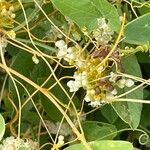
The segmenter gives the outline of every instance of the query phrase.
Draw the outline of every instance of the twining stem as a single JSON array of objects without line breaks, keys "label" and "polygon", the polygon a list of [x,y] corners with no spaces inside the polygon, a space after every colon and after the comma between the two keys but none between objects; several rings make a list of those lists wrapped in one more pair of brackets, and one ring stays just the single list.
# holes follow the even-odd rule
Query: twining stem
[{"label": "twining stem", "polygon": [[105,65],[105,63],[112,54],[117,47],[118,43],[119,44],[121,37],[123,34],[123,30],[124,28],[126,15],[124,13],[123,20],[120,30],[119,34],[113,47],[109,53],[102,61],[97,67],[96,65],[96,69],[103,65],[104,63]]},{"label": "twining stem", "polygon": [[62,108],[55,100],[50,92],[46,89],[42,88],[38,85],[26,77],[14,70],[6,66],[1,63],[0,62],[0,67],[8,71],[14,75],[20,78],[25,81],[31,85],[35,88],[37,89],[49,99],[51,100],[51,101],[57,108],[62,114],[72,129],[77,136],[78,138],[83,144],[87,149],[87,150],[91,150],[91,148],[87,142],[86,141],[84,136],[82,136],[84,135],[80,133],[74,124]]}]

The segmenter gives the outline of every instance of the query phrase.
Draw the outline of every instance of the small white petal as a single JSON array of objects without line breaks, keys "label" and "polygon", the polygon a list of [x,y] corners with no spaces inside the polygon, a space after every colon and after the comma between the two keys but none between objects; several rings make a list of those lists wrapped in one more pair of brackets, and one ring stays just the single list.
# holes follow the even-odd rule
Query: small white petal
[{"label": "small white petal", "polygon": [[68,53],[73,53],[74,52],[73,47],[69,47],[67,50]]},{"label": "small white petal", "polygon": [[126,86],[129,87],[133,86],[134,85],[134,81],[130,79],[127,79],[125,83]]},{"label": "small white petal", "polygon": [[84,99],[86,102],[90,102],[91,101],[91,97],[88,95],[86,95]]},{"label": "small white petal", "polygon": [[115,88],[114,90],[110,92],[114,95],[118,94],[117,93],[117,90]]},{"label": "small white petal", "polygon": [[39,59],[35,56],[32,56],[32,59],[35,64],[38,64],[39,63]]},{"label": "small white petal", "polygon": [[61,48],[65,46],[67,44],[62,40],[60,40],[56,42],[55,45],[56,47]]},{"label": "small white petal", "polygon": [[124,79],[120,79],[118,82],[121,84],[125,84],[126,80]]},{"label": "small white petal", "polygon": [[67,82],[67,86],[70,88],[70,92],[74,92],[78,90],[80,88],[75,85],[75,81],[71,80]]},{"label": "small white petal", "polygon": [[60,135],[58,138],[58,141],[63,141],[64,140],[64,136]]},{"label": "small white petal", "polygon": [[124,79],[120,79],[117,83],[118,87],[123,88],[125,87],[126,80]]},{"label": "small white petal", "polygon": [[110,82],[114,82],[115,84],[117,76],[116,75],[114,72],[110,72],[110,76],[109,80]]},{"label": "small white petal", "polygon": [[65,50],[60,49],[57,54],[57,57],[60,59],[66,56],[66,54],[67,54]]},{"label": "small white petal", "polygon": [[92,107],[96,107],[101,106],[101,105],[100,101],[92,101],[87,105],[91,105]]},{"label": "small white petal", "polygon": [[58,142],[59,146],[62,146],[64,143],[64,141],[60,141]]}]

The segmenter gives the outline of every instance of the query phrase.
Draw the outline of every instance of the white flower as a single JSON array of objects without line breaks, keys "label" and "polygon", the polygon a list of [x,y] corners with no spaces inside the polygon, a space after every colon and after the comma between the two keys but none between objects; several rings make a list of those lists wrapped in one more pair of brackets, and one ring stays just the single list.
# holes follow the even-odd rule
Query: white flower
[{"label": "white flower", "polygon": [[110,72],[110,76],[109,80],[110,82],[114,82],[115,84],[117,76],[114,72]]},{"label": "white flower", "polygon": [[88,84],[86,72],[84,71],[85,72],[77,73],[75,72],[73,77],[74,77],[75,80],[74,81],[72,80],[68,81],[67,85],[70,89],[70,92],[75,92],[76,91],[81,87],[86,88]]},{"label": "white flower", "polygon": [[66,60],[68,62],[74,61],[76,58],[76,54],[72,53],[69,53],[67,52],[64,58],[64,60]]},{"label": "white flower", "polygon": [[97,107],[101,105],[100,102],[101,101],[96,100],[98,101],[92,101],[87,105],[91,105],[91,107]]},{"label": "white flower", "polygon": [[99,44],[107,44],[112,38],[112,36],[114,33],[110,28],[107,23],[105,19],[106,18],[99,18],[98,20],[97,18],[98,24],[98,28],[93,31],[93,36],[97,41]]},{"label": "white flower", "polygon": [[64,140],[64,136],[60,135],[58,138],[58,141],[63,141]]},{"label": "white flower", "polygon": [[118,87],[120,88],[124,88],[125,86],[126,80],[124,79],[120,79],[117,83]]},{"label": "white flower", "polygon": [[96,107],[101,106],[107,103],[106,101],[102,100],[95,100],[97,101],[92,101],[87,105],[91,105],[92,107]]},{"label": "white flower", "polygon": [[64,136],[60,135],[58,138],[58,143],[56,143],[60,146],[62,146],[64,143]]},{"label": "white flower", "polygon": [[86,96],[84,98],[85,101],[88,102],[92,101],[92,97],[90,95],[86,94]]},{"label": "white flower", "polygon": [[77,49],[74,47],[70,47],[67,49],[67,53],[64,59],[68,62],[70,63],[71,62],[75,61],[77,56]]},{"label": "white flower", "polygon": [[111,94],[116,95],[117,94],[117,90],[115,89],[114,88],[111,92]]},{"label": "white flower", "polygon": [[32,59],[35,64],[38,64],[39,63],[39,59],[35,56],[32,56]]},{"label": "white flower", "polygon": [[[86,87],[88,83],[87,78],[87,74],[84,70],[83,72],[78,74],[76,72],[74,75],[75,81],[80,83],[80,87]],[[78,85],[79,85],[79,84],[78,83]]]},{"label": "white flower", "polygon": [[14,19],[16,16],[16,14],[12,13],[10,17]]},{"label": "white flower", "polygon": [[57,54],[57,57],[60,59],[66,56],[67,52],[67,48],[63,48],[65,49],[60,49]]},{"label": "white flower", "polygon": [[78,87],[75,83],[75,81],[71,80],[67,82],[67,86],[70,88],[70,92],[75,92],[81,87]]},{"label": "white flower", "polygon": [[112,93],[108,92],[106,94],[106,99],[110,99],[114,97],[114,95]]},{"label": "white flower", "polygon": [[67,44],[62,40],[60,40],[56,42],[55,45],[57,48],[58,46],[59,52],[58,50],[57,56],[59,59],[64,58],[67,54]]},{"label": "white flower", "polygon": [[106,23],[105,18],[101,18],[97,19],[99,27],[100,28],[106,29],[108,26]]},{"label": "white flower", "polygon": [[12,136],[10,137],[8,137],[4,140],[3,141],[1,145],[0,146],[0,150],[13,150],[22,149],[33,150],[37,150],[39,147],[38,143],[33,141],[30,139],[25,141],[22,139],[17,139]]},{"label": "white flower", "polygon": [[60,49],[65,46],[66,46],[66,43],[62,40],[60,40],[56,42],[55,45],[57,47]]},{"label": "white flower", "polygon": [[129,87],[133,86],[134,85],[134,81],[130,79],[127,79],[125,83],[126,86]]},{"label": "white flower", "polygon": [[120,79],[117,83],[118,87],[123,88],[126,86],[126,87],[130,87],[134,85],[134,81],[130,79]]}]

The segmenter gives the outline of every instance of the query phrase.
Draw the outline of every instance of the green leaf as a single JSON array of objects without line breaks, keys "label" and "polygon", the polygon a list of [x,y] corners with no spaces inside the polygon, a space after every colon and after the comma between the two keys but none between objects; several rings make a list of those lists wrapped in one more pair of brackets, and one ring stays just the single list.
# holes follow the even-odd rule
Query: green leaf
[{"label": "green leaf", "polygon": [[0,142],[3,137],[5,132],[5,121],[2,115],[0,113]]},{"label": "green leaf", "polygon": [[117,131],[114,125],[109,124],[95,121],[85,121],[87,122],[83,122],[82,125],[84,132],[85,135],[87,140],[90,141],[98,140],[103,139],[103,140],[105,139],[110,140],[108,139],[113,139],[116,135],[116,131]]},{"label": "green leaf", "polygon": [[[93,150],[133,150],[133,147],[131,143],[130,142],[122,141],[114,141],[108,140],[110,141],[105,140],[107,141],[94,141],[89,143],[92,149]],[[77,144],[73,145],[67,148],[64,149],[66,150],[86,150],[85,146],[82,144]]]},{"label": "green leaf", "polygon": [[111,106],[112,105],[104,105],[100,110],[102,114],[108,121],[108,122],[113,124],[116,120],[117,120],[118,116],[114,110]]},{"label": "green leaf", "polygon": [[[136,129],[138,126],[140,121],[142,108],[142,104],[141,103],[125,102],[116,102],[112,104],[113,107],[116,112],[120,117],[123,121],[129,124],[131,128]],[[140,77],[142,76],[141,74],[140,67],[135,56],[133,54],[132,56],[125,58],[123,61],[126,72],[126,73],[130,73],[128,74],[138,76]],[[127,98],[139,99],[143,99],[143,89],[141,88],[139,88],[137,89],[131,93],[125,96]],[[123,92],[126,92],[130,90],[130,88],[125,88]]]},{"label": "green leaf", "polygon": [[[150,56],[149,56],[149,53],[142,53],[140,52],[136,54],[139,63],[150,63]],[[143,68],[145,72],[147,70],[149,75],[149,70],[147,70],[147,65],[144,66],[144,68]],[[146,68],[146,70],[144,68]]]},{"label": "green leaf", "polygon": [[98,20],[96,19],[101,17],[101,14],[92,3],[90,0],[81,0],[83,1],[75,0],[60,0],[62,1],[58,0],[52,0],[52,2],[55,6],[63,15],[67,16],[75,22],[78,26],[82,28],[83,26],[84,28],[84,26],[88,28],[90,24],[97,21]]},{"label": "green leaf", "polygon": [[[41,102],[43,106],[45,111],[49,117],[50,118],[55,121],[58,122],[56,121],[61,121],[62,117],[63,117],[59,110],[56,107],[49,99],[42,94],[40,92],[39,96],[40,95]],[[68,97],[66,95],[59,85],[57,85],[59,84],[55,85],[55,87],[53,87],[50,91],[59,101],[65,105],[65,104],[67,105],[69,101]],[[51,78],[44,87],[47,88],[53,85],[56,81],[52,78]],[[48,78],[43,78],[45,77],[41,78],[38,78],[38,82],[40,85]],[[73,100],[77,106],[78,101],[77,97],[74,97]],[[60,81],[61,85],[65,88],[63,89],[67,89],[67,86],[65,85],[61,82]]]},{"label": "green leaf", "polygon": [[[32,55],[26,52],[22,51],[20,52],[15,56],[14,56],[12,61],[11,68],[15,70],[21,74],[29,78],[30,78],[30,74],[32,71],[35,64],[33,63],[32,59]],[[13,83],[11,79],[9,77],[9,92],[11,92],[11,94],[14,100],[17,100],[18,99],[17,95],[16,90]],[[24,90],[22,86],[17,83],[16,83],[19,93],[19,94],[22,99],[23,93],[24,95]],[[26,86],[27,84],[26,82],[19,78],[16,79],[19,80],[22,84]]]},{"label": "green leaf", "polygon": [[125,28],[125,42],[132,44],[144,44],[150,42],[150,13],[148,13],[144,15],[140,17],[139,17],[136,19],[128,23]]},{"label": "green leaf", "polygon": [[113,30],[118,32],[120,28],[120,24],[119,15],[116,8],[112,5],[106,0],[92,0],[95,7],[100,11],[104,18],[105,17],[108,21],[109,26],[110,24],[111,29],[113,29]]},{"label": "green leaf", "polygon": [[97,19],[101,17],[105,17],[108,21],[111,27],[116,31],[120,30],[119,29],[119,16],[114,6],[113,6],[106,0],[81,0],[83,1],[75,0],[60,0],[52,0],[52,2],[55,6],[63,15],[67,16],[75,22],[80,28],[85,27],[90,31],[95,28],[96,28],[97,24],[96,26]]}]

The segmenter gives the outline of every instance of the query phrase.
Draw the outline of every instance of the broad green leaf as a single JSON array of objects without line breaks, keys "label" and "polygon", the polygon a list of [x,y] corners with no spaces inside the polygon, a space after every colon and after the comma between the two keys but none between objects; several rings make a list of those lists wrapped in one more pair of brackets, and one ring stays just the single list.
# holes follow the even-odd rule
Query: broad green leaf
[{"label": "broad green leaf", "polygon": [[[142,104],[138,103],[128,102],[116,102],[112,104],[113,107],[116,112],[120,117],[123,121],[129,124],[131,128],[136,129],[138,126],[140,121],[142,108]],[[141,73],[139,65],[135,56],[134,55],[129,57],[128,57],[123,60],[125,61],[123,61],[126,72],[127,73],[131,74],[129,75],[141,76]],[[140,88],[125,96],[127,98],[139,99],[143,99],[143,90],[144,89]],[[125,88],[123,92],[126,92],[130,90],[132,88]]]},{"label": "broad green leaf", "polygon": [[86,139],[89,141],[100,140],[100,139],[105,140],[103,139],[108,140],[113,139],[116,135],[116,131],[117,131],[114,125],[109,124],[95,121],[85,121],[87,122],[83,122],[82,125]]},{"label": "broad green leaf", "polygon": [[102,15],[101,14],[94,5],[93,6],[91,0],[81,0],[83,1],[75,0],[52,0],[52,2],[55,6],[63,15],[67,16],[75,22],[78,26],[82,28],[82,27],[86,27],[88,28],[90,24],[96,22],[98,17],[99,19]]},{"label": "broad green leaf", "polygon": [[[46,97],[42,94],[40,92],[40,96],[41,102],[43,106],[45,111],[49,117],[50,118],[55,121],[56,121],[56,122],[61,120],[63,116],[62,115],[55,105]],[[65,105],[66,103],[66,106],[69,101],[68,97],[66,95],[59,85],[57,84],[56,83],[55,87],[53,87],[50,91],[59,101]],[[48,88],[53,85],[56,81],[52,78],[51,78],[44,87],[47,88]],[[43,78],[45,77],[42,78],[38,78],[38,82],[40,85],[48,78]],[[78,102],[78,101],[77,97],[73,97],[75,98],[73,99],[76,105]],[[63,89],[67,89],[67,87],[61,82],[60,81],[61,85],[65,88]]]},{"label": "broad green leaf", "polygon": [[3,137],[5,132],[5,121],[2,115],[0,113],[0,142]]},{"label": "broad green leaf", "polygon": [[[114,141],[108,140],[110,141],[105,140],[107,141],[97,141],[89,142],[90,147],[91,145],[92,150],[133,150],[133,146],[130,142],[124,141]],[[66,150],[86,150],[85,146],[82,144],[77,144],[73,145],[67,148],[64,149]]]},{"label": "broad green leaf", "polygon": [[149,66],[146,66],[149,65],[150,61],[150,58],[149,53],[144,53],[138,52],[140,53],[136,53],[138,54],[136,55],[139,63],[148,64],[147,65],[146,65],[144,66],[143,64],[143,68],[144,72],[147,71],[146,75],[150,74],[149,73],[149,69],[148,71],[147,68]]},{"label": "broad green leaf", "polygon": [[67,16],[75,22],[80,28],[85,27],[90,31],[95,28],[96,28],[97,19],[101,17],[105,17],[108,21],[111,27],[116,31],[120,30],[119,29],[119,16],[114,6],[113,6],[106,0],[81,0],[83,1],[75,0],[60,0],[52,0],[52,2],[57,9],[64,15]]},{"label": "broad green leaf", "polygon": [[90,0],[93,1],[94,6],[100,11],[104,18],[105,17],[108,21],[109,26],[110,24],[111,29],[113,29],[113,30],[118,32],[120,27],[120,24],[119,15],[116,8],[112,5],[106,0]]},{"label": "broad green leaf", "polygon": [[[39,85],[42,85],[44,81],[48,78],[51,73],[50,69],[45,62],[41,61],[40,62],[40,63],[35,66],[31,74],[31,77],[33,81]],[[38,93],[38,98],[40,98],[40,99],[45,111],[49,117],[51,119],[57,122],[58,120],[59,122],[62,118],[62,115],[58,109],[54,105],[50,100],[41,93]],[[65,93],[62,89],[57,83],[50,91],[61,103],[66,104],[70,101],[69,100]],[[48,88],[57,82],[55,80],[53,77],[48,80],[48,82],[42,87],[47,88]],[[66,90],[69,95],[71,94],[67,89],[69,88],[62,82],[60,82],[62,86],[63,86]],[[73,99],[73,100],[76,106],[78,105],[78,99],[75,95]]]},{"label": "broad green leaf", "polygon": [[[42,85],[44,81],[48,78],[49,74],[51,73],[50,70],[46,64],[42,61],[40,62],[42,63],[37,64],[34,68],[31,74],[32,80],[39,85]],[[62,117],[62,115],[59,111],[49,99],[42,94],[40,92],[38,95],[39,99],[40,99],[45,111],[49,117],[51,119],[57,122],[58,121],[60,121]],[[60,87],[57,85],[50,91],[55,94],[57,95],[54,95],[58,98],[57,96],[58,94],[61,98],[61,102],[66,102],[66,96],[64,99],[64,94]],[[55,81],[52,77],[44,86],[45,88],[49,88],[51,85],[55,83]]]},{"label": "broad green leaf", "polygon": [[144,44],[150,42],[150,13],[148,13],[144,15],[140,17],[139,17],[136,19],[128,23],[125,28],[125,42],[133,44]]},{"label": "broad green leaf", "polygon": [[142,7],[139,7],[138,12],[139,10],[140,15],[143,15],[150,12],[150,6],[146,5]]},{"label": "broad green leaf", "polygon": [[[147,118],[147,114],[149,114],[149,109],[150,109],[149,105],[145,104],[144,106],[143,104],[143,110],[141,116],[141,120],[140,124],[144,127],[148,127],[150,124],[150,120],[148,119]],[[149,91],[149,93],[150,93],[150,92]]]},{"label": "broad green leaf", "polygon": [[116,120],[117,120],[118,116],[114,110],[111,106],[112,105],[106,105],[104,106],[100,109],[100,110],[102,114],[108,121],[108,122],[113,124]]},{"label": "broad green leaf", "polygon": [[33,0],[22,0],[22,3],[29,3],[33,2]]},{"label": "broad green leaf", "polygon": [[[32,60],[32,55],[26,52],[22,51],[20,52],[15,56],[14,56],[12,61],[11,68],[15,70],[21,74],[29,78],[30,78],[30,73],[31,73],[34,66],[34,64]],[[14,100],[17,100],[18,98],[16,92],[16,90],[13,83],[11,79],[9,79],[9,92],[11,92],[11,94]],[[17,85],[20,97],[22,98],[24,91],[23,87],[17,83],[15,84]],[[26,86],[27,83],[21,79],[19,78],[16,79],[19,80],[22,84]]]}]

